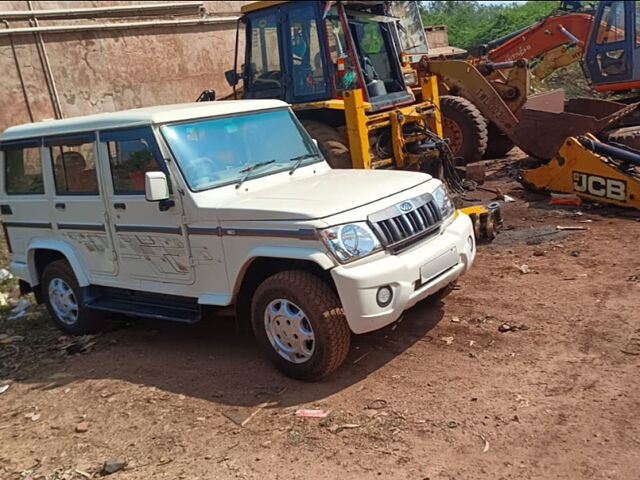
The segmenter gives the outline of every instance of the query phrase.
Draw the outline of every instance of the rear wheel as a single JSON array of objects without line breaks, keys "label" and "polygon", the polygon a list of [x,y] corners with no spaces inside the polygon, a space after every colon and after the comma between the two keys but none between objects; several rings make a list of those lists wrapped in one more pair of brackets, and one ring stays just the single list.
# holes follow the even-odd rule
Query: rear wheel
[{"label": "rear wheel", "polygon": [[495,123],[491,122],[488,122],[488,142],[485,154],[483,158],[488,159],[500,158],[503,157],[513,149],[515,145],[513,141],[509,139],[509,137],[503,133]]},{"label": "rear wheel", "polygon": [[449,139],[449,145],[455,158],[462,158],[464,164],[481,160],[487,148],[488,136],[487,123],[478,109],[467,99],[457,96],[444,95],[440,97],[440,106],[442,115],[443,131],[443,136]]},{"label": "rear wheel", "polygon": [[41,278],[42,297],[51,316],[57,326],[67,333],[74,335],[80,335],[94,332],[100,329],[104,323],[105,315],[101,312],[91,311],[83,302],[82,293],[72,269],[66,260],[58,260],[46,266]]},{"label": "rear wheel", "polygon": [[301,120],[301,122],[312,138],[318,142],[318,147],[325,157],[330,166],[333,168],[343,169],[352,168],[351,157],[349,151],[348,140],[334,128],[326,124],[313,120]]},{"label": "rear wheel", "polygon": [[310,273],[303,271],[290,270],[278,273],[268,278],[256,289],[252,302],[252,322],[255,335],[262,350],[281,371],[291,377],[303,380],[318,380],[330,374],[342,364],[349,350],[351,334],[338,297],[321,279]]}]

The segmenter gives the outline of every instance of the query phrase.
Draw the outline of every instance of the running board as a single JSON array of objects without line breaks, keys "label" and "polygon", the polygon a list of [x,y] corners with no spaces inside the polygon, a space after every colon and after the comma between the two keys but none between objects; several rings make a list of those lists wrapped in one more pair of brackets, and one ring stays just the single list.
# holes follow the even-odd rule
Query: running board
[{"label": "running board", "polygon": [[90,295],[94,298],[86,300],[86,305],[91,309],[154,319],[174,321],[191,324],[198,322],[202,316],[201,307],[195,299],[148,294],[137,292],[109,291],[112,289],[104,289],[101,296]]}]

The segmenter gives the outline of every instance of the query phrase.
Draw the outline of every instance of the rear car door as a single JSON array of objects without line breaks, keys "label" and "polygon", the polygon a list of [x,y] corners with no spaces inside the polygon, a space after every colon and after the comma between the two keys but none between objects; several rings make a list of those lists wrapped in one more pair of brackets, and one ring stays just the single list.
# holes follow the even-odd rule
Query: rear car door
[{"label": "rear car door", "polygon": [[[124,288],[138,288],[154,290],[156,284],[191,284],[194,276],[182,215],[181,202],[175,201],[174,206],[164,209],[161,204],[146,201],[144,192],[145,172],[150,171],[164,171],[171,185],[171,178],[159,150],[151,127],[131,128],[99,132],[101,147],[108,159],[104,166],[104,174],[108,199],[107,206],[118,257],[120,279]],[[175,188],[172,193],[172,200],[176,194]]]},{"label": "rear car door", "polygon": [[51,168],[54,186],[52,200],[52,215],[59,237],[65,239],[79,256],[84,266],[92,278],[102,275],[114,276],[117,272],[114,247],[107,228],[105,204],[98,181],[96,140],[93,132],[44,138],[44,155]]}]

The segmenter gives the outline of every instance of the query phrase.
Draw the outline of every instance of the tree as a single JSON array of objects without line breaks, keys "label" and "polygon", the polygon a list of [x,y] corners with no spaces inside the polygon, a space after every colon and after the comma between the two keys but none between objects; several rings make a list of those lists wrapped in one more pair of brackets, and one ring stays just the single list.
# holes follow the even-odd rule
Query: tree
[{"label": "tree", "polygon": [[534,23],[556,10],[560,6],[560,1],[528,1],[524,3],[495,3],[472,1],[435,1],[421,2],[422,17],[424,25],[448,25],[449,42],[453,47],[468,48],[484,44]]}]

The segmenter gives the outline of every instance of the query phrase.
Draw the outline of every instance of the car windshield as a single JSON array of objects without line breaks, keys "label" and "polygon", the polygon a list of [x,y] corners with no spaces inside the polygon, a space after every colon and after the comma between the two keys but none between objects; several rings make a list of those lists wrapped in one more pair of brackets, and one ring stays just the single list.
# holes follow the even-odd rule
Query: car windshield
[{"label": "car windshield", "polygon": [[256,112],[225,117],[200,119],[189,122],[164,125],[161,129],[165,138],[169,145],[190,188],[195,191],[199,191],[238,182],[243,178],[252,167],[250,178],[293,168],[292,158],[309,155],[303,162],[312,163],[322,159],[317,148],[309,136],[290,111],[283,109],[256,113]]}]

